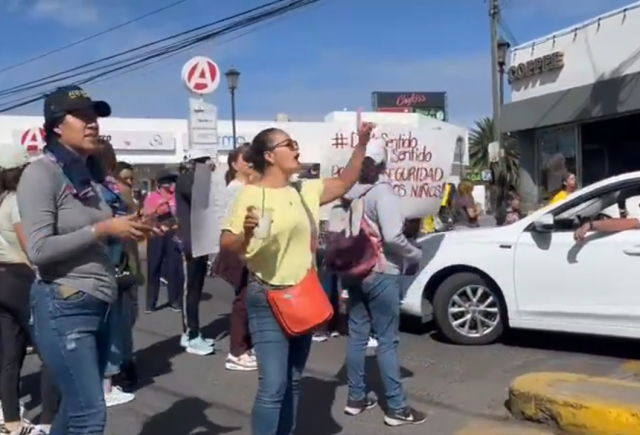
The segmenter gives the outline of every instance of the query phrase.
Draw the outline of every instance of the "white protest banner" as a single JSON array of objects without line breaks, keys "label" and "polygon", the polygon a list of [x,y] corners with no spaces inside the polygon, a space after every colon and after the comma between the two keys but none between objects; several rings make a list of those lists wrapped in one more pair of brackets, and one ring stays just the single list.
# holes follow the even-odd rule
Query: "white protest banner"
[{"label": "white protest banner", "polygon": [[[440,207],[445,183],[449,178],[456,149],[456,142],[460,136],[466,137],[466,130],[451,124],[436,120],[426,118],[410,124],[387,124],[378,122],[374,133],[374,137],[382,137],[386,142],[388,156],[386,175],[396,194],[402,198],[402,213],[405,218],[418,218],[437,213]],[[345,167],[358,140],[355,123],[334,123],[332,135],[322,154],[323,158],[321,169],[323,177],[335,177]],[[363,121],[369,121],[365,112],[362,116]]]},{"label": "white protest banner", "polygon": [[221,223],[227,208],[228,197],[224,176],[226,169],[226,165],[218,165],[213,173],[209,166],[204,164],[197,164],[195,170],[191,204],[191,227],[192,249],[194,257],[218,253]]}]

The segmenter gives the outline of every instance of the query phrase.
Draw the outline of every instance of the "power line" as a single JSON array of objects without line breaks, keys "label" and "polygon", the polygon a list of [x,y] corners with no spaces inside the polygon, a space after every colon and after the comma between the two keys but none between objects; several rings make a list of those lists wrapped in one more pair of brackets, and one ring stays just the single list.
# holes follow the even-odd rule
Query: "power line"
[{"label": "power line", "polygon": [[504,0],[497,6],[499,11],[498,14],[498,25],[502,32],[510,42],[512,46],[518,45],[517,39],[505,19],[504,14],[504,10],[510,6],[513,0]]},{"label": "power line", "polygon": [[503,34],[505,34],[507,38],[513,46],[518,45],[518,41],[514,34],[511,30],[508,24],[504,18],[504,16],[501,16],[499,20],[498,24]]},{"label": "power line", "polygon": [[[160,39],[93,61],[88,62],[44,77],[39,79],[29,81],[0,91],[0,96],[7,96],[69,80],[82,74],[93,72],[105,67],[103,66],[95,66],[105,62],[115,60],[114,65],[126,62],[130,59],[137,59],[142,54],[137,52],[154,47],[172,40],[187,36],[214,26],[255,13],[268,8],[275,7],[282,3],[293,3],[291,0],[275,0],[271,2],[228,17],[220,20],[203,25]],[[153,49],[157,52],[161,52],[166,49],[170,48],[173,44],[180,44],[180,42],[175,42],[162,47]],[[189,37],[195,40],[201,35],[206,35],[206,31],[201,34]],[[117,60],[128,55],[134,55],[124,60]],[[300,0],[293,2],[294,3],[300,3]],[[84,71],[81,70],[91,68]]]},{"label": "power line", "polygon": [[[7,96],[18,93],[23,93],[29,89],[71,79],[78,78],[73,84],[83,85],[114,74],[122,71],[130,72],[138,68],[135,67],[143,64],[147,66],[157,59],[165,59],[177,53],[207,41],[280,16],[284,14],[318,2],[321,0],[277,0],[263,6],[193,29],[114,55],[86,64],[80,67],[90,66],[128,54],[153,46],[160,42],[173,39],[177,36],[193,33],[197,30],[237,18],[241,18],[218,29],[210,30],[164,46],[130,56],[123,60],[118,60],[110,64],[101,66],[53,80],[45,81],[49,78],[62,75],[66,72],[77,70],[78,68],[55,74],[40,80],[30,82],[22,88],[16,87],[3,91],[0,95]],[[9,101],[0,107],[0,113],[28,105],[39,100],[45,95],[41,92]],[[80,78],[79,77],[90,73],[96,73],[88,77]],[[250,16],[244,16],[256,11],[260,12]],[[259,10],[270,8],[265,11]]]},{"label": "power line", "polygon": [[23,61],[13,65],[0,69],[0,74],[48,57],[52,55],[76,46],[104,35],[149,17],[167,10],[184,3],[190,0],[178,0],[178,1],[135,18],[120,24],[66,45]]},{"label": "power line", "polygon": [[[117,79],[133,72],[144,69],[156,64],[161,64],[159,67],[148,70],[139,76],[143,77],[149,75],[147,74],[155,73],[175,64],[182,59],[172,59],[184,52],[176,52],[163,57],[148,62],[148,63],[135,66],[130,69],[93,81],[92,84],[101,84],[114,79]],[[222,41],[217,43],[216,46],[217,47],[242,38],[252,33],[262,30],[275,24],[277,20],[271,20],[258,25],[230,38],[226,38]],[[192,47],[187,53],[191,52],[196,47]],[[171,59],[171,61],[166,62]]]}]

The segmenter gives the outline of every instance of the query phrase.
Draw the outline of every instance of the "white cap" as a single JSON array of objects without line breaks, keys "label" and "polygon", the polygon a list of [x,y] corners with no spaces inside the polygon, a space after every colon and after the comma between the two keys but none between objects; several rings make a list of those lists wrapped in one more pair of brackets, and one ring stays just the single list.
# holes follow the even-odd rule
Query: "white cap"
[{"label": "white cap", "polygon": [[204,158],[205,157],[211,158],[212,157],[210,152],[206,150],[200,149],[195,149],[187,152],[184,156],[184,160],[187,161]]},{"label": "white cap", "polygon": [[371,139],[367,146],[366,151],[366,157],[370,157],[376,165],[379,165],[387,162],[388,155],[387,148],[386,140],[380,137],[376,137]]},{"label": "white cap", "polygon": [[31,160],[29,154],[24,146],[16,144],[8,144],[0,146],[0,170],[8,170],[17,168],[27,165]]}]

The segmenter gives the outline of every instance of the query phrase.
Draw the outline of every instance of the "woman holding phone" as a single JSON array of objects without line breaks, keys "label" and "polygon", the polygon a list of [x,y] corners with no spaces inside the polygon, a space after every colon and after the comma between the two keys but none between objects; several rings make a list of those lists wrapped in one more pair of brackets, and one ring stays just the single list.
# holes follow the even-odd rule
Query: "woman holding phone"
[{"label": "woman holding phone", "polygon": [[[150,239],[147,245],[147,272],[146,307],[145,312],[150,313],[156,310],[159,295],[161,278],[165,277],[167,281],[168,301],[169,308],[176,312],[181,312],[184,281],[184,275],[181,249],[175,238],[175,231],[171,230],[162,236]],[[157,174],[157,190],[146,197],[143,209],[145,218],[148,222],[173,226],[171,222],[175,221],[176,207],[175,184],[179,174],[171,170],[164,170]]]},{"label": "woman holding phone", "polygon": [[128,239],[143,239],[151,234],[152,228],[138,221],[135,215],[114,217],[111,210],[98,191],[98,185],[104,181],[104,176],[94,156],[99,150],[99,117],[110,116],[110,105],[103,101],[93,101],[84,90],[74,85],[56,89],[44,98],[44,111],[46,143],[43,157],[29,165],[24,171],[18,187],[17,198],[29,261],[38,268],[39,275],[31,288],[32,330],[38,351],[60,390],[61,400],[59,411],[51,427],[50,435],[88,434],[97,435],[104,433],[107,415],[103,387],[103,380],[110,347],[107,317],[111,304],[117,299],[117,285],[115,271],[105,243],[109,238]]}]

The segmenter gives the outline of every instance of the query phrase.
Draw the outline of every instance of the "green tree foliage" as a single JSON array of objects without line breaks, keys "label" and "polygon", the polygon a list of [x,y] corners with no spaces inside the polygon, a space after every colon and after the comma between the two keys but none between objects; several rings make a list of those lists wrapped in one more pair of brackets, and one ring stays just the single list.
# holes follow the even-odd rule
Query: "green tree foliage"
[{"label": "green tree foliage", "polygon": [[[469,135],[469,159],[472,170],[476,171],[480,171],[489,167],[489,144],[495,141],[494,128],[494,124],[492,118],[485,117],[476,121]],[[491,167],[494,171],[497,178],[502,178],[506,185],[517,186],[520,171],[519,160],[519,153],[517,141],[505,135],[502,141],[502,157],[499,162],[491,164]]]}]

